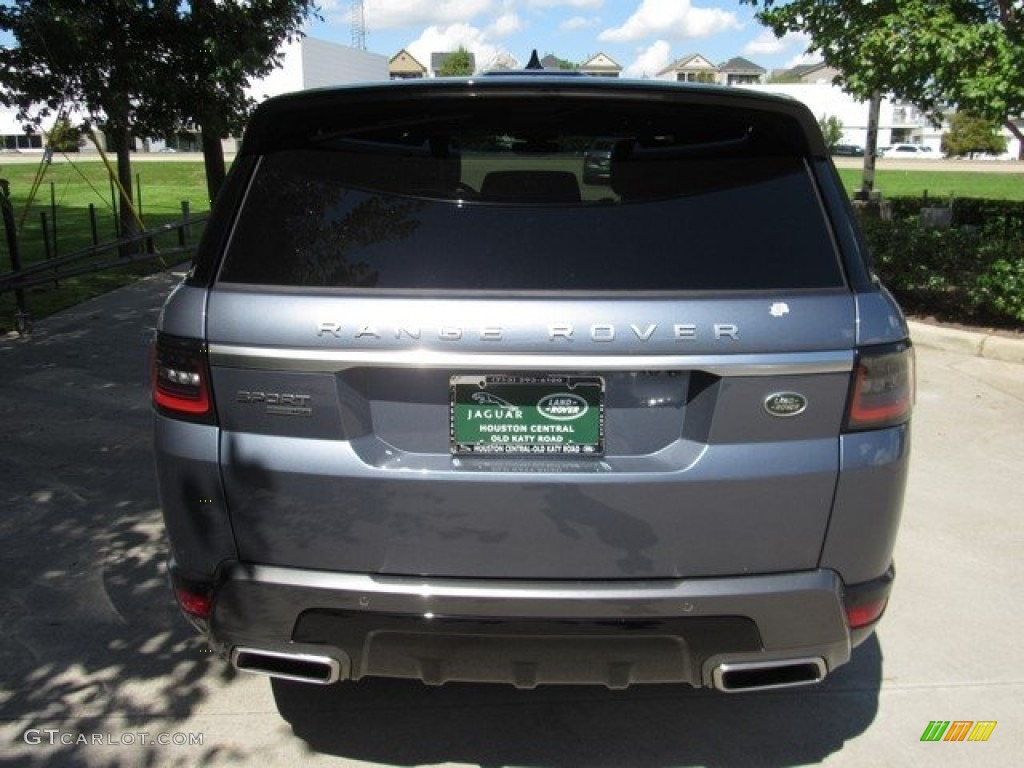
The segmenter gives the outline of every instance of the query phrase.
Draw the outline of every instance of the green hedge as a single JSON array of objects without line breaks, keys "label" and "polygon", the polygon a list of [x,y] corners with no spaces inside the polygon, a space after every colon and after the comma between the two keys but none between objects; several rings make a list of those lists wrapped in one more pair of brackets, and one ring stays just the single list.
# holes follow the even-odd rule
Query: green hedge
[{"label": "green hedge", "polygon": [[1024,203],[998,200],[958,199],[953,201],[952,226],[946,230],[921,226],[920,208],[948,205],[948,201],[896,198],[888,201],[892,215],[889,220],[862,215],[862,226],[880,276],[909,311],[933,313],[945,319],[971,324],[979,323],[1018,327],[1024,322]]}]

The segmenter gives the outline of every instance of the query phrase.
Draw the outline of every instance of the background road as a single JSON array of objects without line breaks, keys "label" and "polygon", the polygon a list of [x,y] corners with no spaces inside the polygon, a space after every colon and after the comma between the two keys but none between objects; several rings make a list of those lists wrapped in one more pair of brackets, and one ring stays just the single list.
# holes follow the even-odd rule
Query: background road
[{"label": "background road", "polygon": [[[878,158],[877,163],[878,170],[931,170],[938,171],[1012,173],[1024,174],[1024,162],[1011,160],[977,159],[947,159],[939,157],[935,159],[922,159]],[[177,152],[173,153],[151,152],[132,153],[132,161],[153,162],[203,162],[202,152]],[[38,164],[41,159],[41,152],[0,153],[0,166],[16,164]],[[835,165],[841,168],[863,168],[863,157],[833,157]],[[93,151],[87,151],[69,156],[76,161],[99,161],[99,154]],[[67,162],[62,155],[56,154],[51,160],[55,163]],[[228,153],[225,159],[230,164],[234,157],[234,153]]]},{"label": "background road", "polygon": [[[877,170],[926,171],[1013,173],[1024,174],[1024,162],[986,159],[947,159],[942,157],[935,159],[922,159],[912,160],[897,158],[878,158],[876,162]],[[859,169],[863,167],[863,157],[833,157],[834,164],[840,168],[854,168]]]},{"label": "background road", "polygon": [[[32,339],[0,341],[0,765],[119,766],[162,765],[278,765],[681,766],[791,765],[1018,766],[1024,737],[1024,613],[1020,606],[1024,520],[1020,481],[1024,455],[1024,366],[919,345],[913,469],[897,553],[897,588],[879,633],[820,688],[731,696],[670,686],[637,687],[623,692],[577,687],[517,691],[511,687],[454,685],[432,690],[417,683],[380,680],[322,688],[270,684],[265,678],[235,675],[209,653],[175,612],[164,577],[162,531],[151,461],[145,343],[173,277],[164,273],[39,322]],[[992,720],[998,723],[987,743],[920,743],[930,720]],[[202,744],[153,744],[162,733],[177,741],[202,738]]]}]

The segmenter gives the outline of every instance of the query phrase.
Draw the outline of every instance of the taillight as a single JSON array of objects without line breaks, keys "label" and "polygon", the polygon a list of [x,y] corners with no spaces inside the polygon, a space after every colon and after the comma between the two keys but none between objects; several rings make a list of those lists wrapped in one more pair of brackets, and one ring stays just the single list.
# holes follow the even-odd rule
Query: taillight
[{"label": "taillight", "polygon": [[845,427],[846,431],[860,431],[893,426],[909,421],[913,405],[915,384],[913,350],[909,343],[902,343],[897,345],[861,350],[858,354],[852,378]]},{"label": "taillight", "polygon": [[211,393],[209,369],[205,344],[195,340],[181,338],[158,333],[153,350],[152,375],[152,386],[153,402],[163,414],[211,424],[214,419],[213,401]]}]

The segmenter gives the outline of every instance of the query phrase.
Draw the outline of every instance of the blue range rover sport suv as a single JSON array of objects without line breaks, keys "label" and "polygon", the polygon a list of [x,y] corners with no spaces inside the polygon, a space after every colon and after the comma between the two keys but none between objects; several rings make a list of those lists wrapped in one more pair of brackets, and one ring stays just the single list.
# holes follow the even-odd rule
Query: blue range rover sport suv
[{"label": "blue range rover sport suv", "polygon": [[323,684],[378,675],[426,682],[591,683],[614,687],[666,681],[736,691],[816,683],[847,661],[883,614],[893,580],[892,555],[907,475],[913,386],[913,354],[902,313],[875,276],[814,116],[796,101],[734,89],[571,77],[507,76],[365,85],[285,95],[257,108],[188,275],[167,300],[154,344],[155,456],[176,599],[214,648],[240,670]]}]

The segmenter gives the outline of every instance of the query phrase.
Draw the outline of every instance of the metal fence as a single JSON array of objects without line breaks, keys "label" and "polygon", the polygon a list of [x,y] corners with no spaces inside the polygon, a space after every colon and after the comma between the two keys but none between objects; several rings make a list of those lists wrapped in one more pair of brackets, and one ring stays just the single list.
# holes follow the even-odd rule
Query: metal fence
[{"label": "metal fence", "polygon": [[[121,268],[140,262],[156,260],[169,264],[190,253],[195,247],[192,236],[192,228],[205,222],[207,216],[193,217],[189,215],[187,204],[183,204],[181,221],[163,225],[111,241],[90,246],[66,255],[47,258],[22,267],[14,213],[8,196],[0,189],[0,205],[12,271],[0,273],[0,295],[12,291],[15,295],[15,329],[20,333],[28,332],[31,326],[25,293],[27,289],[46,284],[57,284],[67,278]],[[172,234],[177,236],[168,248],[166,241]],[[110,253],[118,254],[113,258],[101,258]],[[158,238],[162,244],[157,246]]]}]

